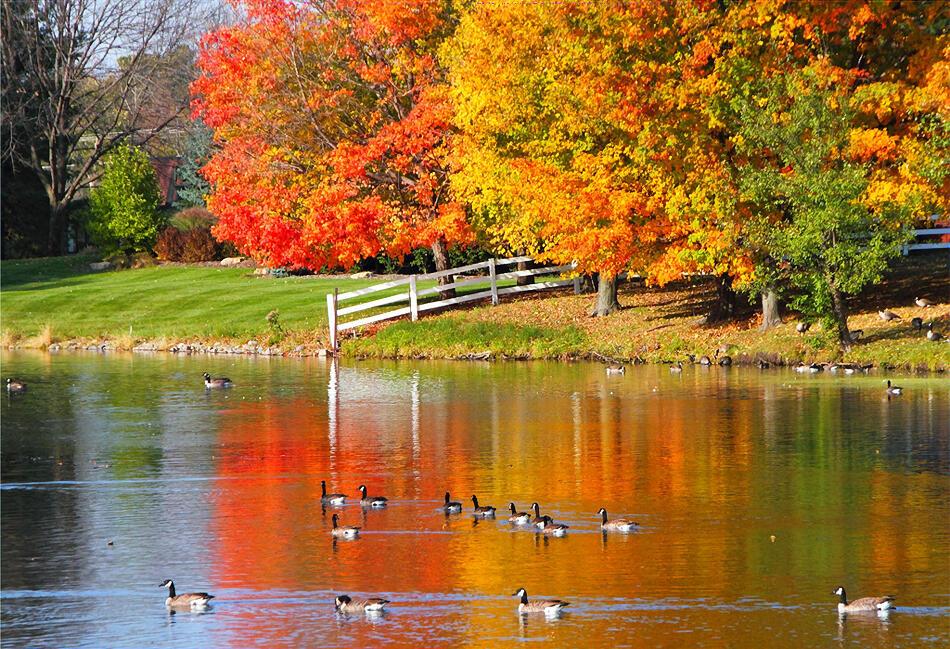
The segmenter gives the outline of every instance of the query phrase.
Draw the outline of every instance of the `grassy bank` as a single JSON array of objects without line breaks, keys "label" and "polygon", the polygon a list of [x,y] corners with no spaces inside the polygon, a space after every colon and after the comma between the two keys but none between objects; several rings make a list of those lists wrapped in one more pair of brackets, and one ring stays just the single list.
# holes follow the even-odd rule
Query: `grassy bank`
[{"label": "grassy bank", "polygon": [[[538,294],[492,307],[485,304],[426,317],[415,323],[402,321],[376,326],[343,340],[342,353],[347,356],[401,358],[606,358],[624,361],[667,362],[722,349],[737,360],[767,359],[784,363],[839,360],[916,369],[950,369],[950,345],[928,341],[908,324],[915,315],[936,322],[937,330],[950,333],[950,278],[945,254],[910,257],[884,282],[852,300],[851,328],[864,330],[865,337],[846,356],[840,356],[832,336],[816,327],[801,337],[794,331],[795,316],[789,316],[782,327],[759,333],[757,313],[751,307],[736,321],[720,326],[697,326],[697,320],[707,311],[714,294],[711,284],[701,282],[658,289],[623,284],[619,297],[624,309],[608,318],[586,317],[594,296],[563,292]],[[241,344],[252,338],[288,350],[300,345],[313,351],[326,344],[325,295],[335,287],[345,291],[369,286],[380,279],[351,279],[345,276],[269,278],[255,277],[251,269],[213,266],[163,266],[133,270],[90,272],[88,256],[0,262],[0,323],[4,345],[43,347],[59,341],[108,342],[122,350],[143,342],[155,343],[159,350],[181,341]],[[278,309],[284,335],[276,335],[264,318],[271,310]],[[904,317],[896,325],[882,322],[876,310],[887,307]],[[919,294],[943,303],[929,310],[915,307],[912,299]]]},{"label": "grassy bank", "polygon": [[[718,326],[701,326],[696,323],[707,311],[715,294],[712,284],[700,282],[657,289],[624,284],[620,291],[621,311],[607,318],[588,318],[593,296],[564,292],[505,302],[497,307],[483,306],[443,314],[416,322],[400,322],[379,328],[371,335],[344,342],[343,353],[356,357],[419,358],[597,358],[651,362],[686,361],[689,354],[713,356],[718,348],[743,363],[764,359],[780,363],[840,361],[913,369],[950,370],[950,344],[929,341],[909,324],[913,316],[934,322],[937,330],[950,334],[950,280],[946,254],[910,257],[882,283],[851,300],[850,328],[864,331],[864,337],[846,354],[841,354],[832,334],[816,326],[803,336],[795,332],[796,317],[789,315],[783,325],[763,333],[758,330],[759,316],[751,306],[734,322]],[[896,311],[903,319],[894,324],[882,322],[876,312],[883,307]],[[913,305],[917,294],[943,303],[926,310]]]},{"label": "grassy bank", "polygon": [[344,277],[291,277],[278,279],[255,277],[252,269],[211,266],[160,266],[131,270],[96,272],[89,271],[89,257],[4,261],[0,267],[0,304],[4,341],[24,344],[71,340],[110,340],[125,348],[135,341],[189,339],[243,342],[251,338],[267,338],[273,332],[265,319],[270,310],[279,309],[281,325],[295,342],[321,344],[326,335],[326,294],[336,287],[349,291],[374,284],[374,279],[355,280]]}]

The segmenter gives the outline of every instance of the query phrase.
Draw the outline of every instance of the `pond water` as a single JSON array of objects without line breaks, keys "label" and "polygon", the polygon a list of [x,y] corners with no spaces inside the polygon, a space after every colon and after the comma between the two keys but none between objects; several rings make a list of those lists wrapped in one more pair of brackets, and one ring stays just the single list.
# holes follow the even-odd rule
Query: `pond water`
[{"label": "pond water", "polygon": [[[793,647],[819,646],[920,647],[950,645],[950,380],[942,376],[898,378],[906,394],[888,400],[880,376],[799,375],[786,370],[687,368],[678,376],[661,367],[630,367],[624,376],[607,376],[599,364],[434,362],[377,362],[160,356],[2,353],[2,373],[28,381],[28,393],[2,396],[1,578],[2,647],[496,646]],[[564,538],[548,538],[511,526],[501,510],[511,501],[523,511],[533,501],[571,529]],[[884,620],[874,615],[838,617],[833,589],[844,584],[850,597],[893,594],[899,609]],[[386,510],[363,511],[356,503],[323,511],[319,501],[321,480],[353,497],[360,483],[391,500]],[[205,613],[168,613],[160,582],[172,577],[181,592],[205,589],[217,597]],[[331,603],[337,593],[392,600],[384,617],[338,616]],[[520,617],[512,593],[523,586],[530,596],[571,601],[561,618]],[[638,520],[637,533],[602,535],[596,511]],[[365,530],[357,541],[332,541],[330,516]],[[470,495],[499,508],[497,520],[473,520]],[[202,372],[231,376],[234,388],[205,392]],[[445,490],[467,506],[463,514],[446,517],[438,508]]]}]

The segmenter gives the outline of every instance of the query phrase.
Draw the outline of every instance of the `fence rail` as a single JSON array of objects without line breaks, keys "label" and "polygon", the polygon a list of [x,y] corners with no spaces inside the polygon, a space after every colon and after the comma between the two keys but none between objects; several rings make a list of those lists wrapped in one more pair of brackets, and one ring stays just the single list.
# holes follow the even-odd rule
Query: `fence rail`
[{"label": "fence rail", "polygon": [[[386,320],[408,316],[414,321],[424,312],[490,298],[493,305],[497,305],[501,296],[549,289],[573,285],[576,293],[580,290],[579,278],[551,279],[542,277],[548,275],[562,275],[573,270],[573,264],[498,272],[498,268],[534,260],[530,255],[500,259],[490,259],[486,261],[431,273],[415,275],[344,293],[335,292],[327,295],[327,307],[331,350],[337,350],[338,332]],[[486,289],[449,298],[427,301],[419,301],[449,289],[470,288],[480,284],[487,284]],[[340,317],[404,302],[408,305],[353,320],[341,321]],[[404,291],[340,308],[338,303],[406,286]],[[499,287],[499,282],[526,277],[539,278],[546,280],[524,285]],[[429,288],[419,289],[417,282],[436,279],[453,275],[453,282]],[[464,274],[487,269],[487,275],[469,276]]]},{"label": "fence rail", "polygon": [[950,248],[950,241],[933,241],[917,243],[916,239],[923,236],[950,235],[950,228],[930,228],[928,229],[920,229],[914,230],[915,239],[915,243],[905,244],[902,248],[902,255],[907,256],[911,250],[943,249]]}]

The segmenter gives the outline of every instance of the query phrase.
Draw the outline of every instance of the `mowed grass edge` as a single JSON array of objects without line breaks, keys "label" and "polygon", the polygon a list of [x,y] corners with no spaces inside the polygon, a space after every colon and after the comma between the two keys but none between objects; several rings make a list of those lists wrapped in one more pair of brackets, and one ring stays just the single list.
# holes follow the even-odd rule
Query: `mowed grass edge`
[{"label": "mowed grass edge", "polygon": [[[603,357],[625,361],[666,362],[686,359],[688,354],[712,356],[720,347],[737,360],[749,362],[763,358],[785,363],[835,360],[916,369],[944,370],[950,367],[950,345],[930,342],[908,325],[914,315],[936,323],[938,331],[950,328],[950,305],[942,304],[933,309],[897,308],[904,319],[897,324],[879,321],[874,303],[852,310],[851,327],[865,330],[864,339],[845,355],[839,352],[832,336],[816,325],[805,337],[794,332],[795,317],[789,317],[783,326],[759,333],[755,316],[717,326],[697,326],[709,288],[695,285],[651,289],[624,284],[621,291],[622,311],[608,318],[587,318],[593,296],[561,291],[505,300],[497,307],[481,304],[428,316],[415,323],[404,320],[370,326],[354,338],[349,331],[341,337],[343,355],[384,358],[500,358],[539,359]],[[89,257],[2,261],[0,265],[0,323],[4,344],[42,347],[56,341],[79,340],[111,341],[121,350],[143,341],[212,341],[233,344],[255,339],[266,345],[274,332],[265,319],[270,311],[279,309],[283,350],[301,344],[312,350],[324,346],[327,340],[326,295],[337,287],[341,292],[365,288],[385,279],[352,279],[346,276],[269,278],[256,277],[249,268],[167,265],[133,270],[94,272],[88,270]],[[889,284],[899,292],[886,298],[889,304],[908,301],[896,279]],[[365,297],[371,299],[406,290],[402,287]]]}]

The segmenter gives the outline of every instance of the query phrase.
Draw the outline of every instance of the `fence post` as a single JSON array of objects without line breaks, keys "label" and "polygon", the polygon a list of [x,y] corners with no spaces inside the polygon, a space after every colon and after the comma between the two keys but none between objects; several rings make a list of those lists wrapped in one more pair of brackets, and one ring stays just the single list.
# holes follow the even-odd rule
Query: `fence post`
[{"label": "fence post", "polygon": [[418,321],[418,304],[417,281],[417,276],[411,274],[409,284],[409,297],[411,321]]},{"label": "fence post", "polygon": [[489,260],[489,269],[491,284],[491,298],[493,306],[498,306],[499,301],[496,272],[496,261],[494,257]]},{"label": "fence post", "polygon": [[573,286],[574,294],[577,295],[581,294],[581,280],[580,276],[575,276],[573,279]]},{"label": "fence post", "polygon": [[338,289],[334,288],[333,293],[326,296],[327,300],[328,323],[330,343],[331,352],[336,353],[337,349],[337,299]]}]

